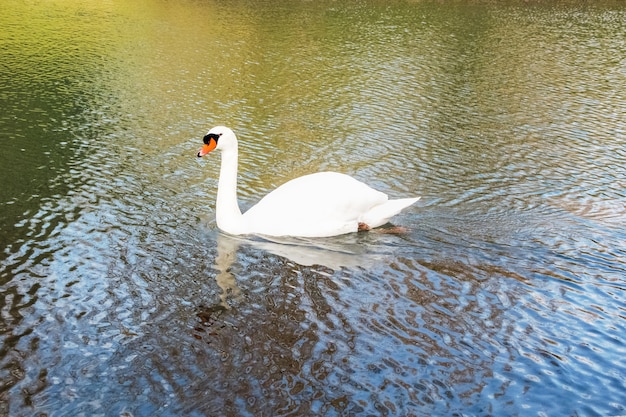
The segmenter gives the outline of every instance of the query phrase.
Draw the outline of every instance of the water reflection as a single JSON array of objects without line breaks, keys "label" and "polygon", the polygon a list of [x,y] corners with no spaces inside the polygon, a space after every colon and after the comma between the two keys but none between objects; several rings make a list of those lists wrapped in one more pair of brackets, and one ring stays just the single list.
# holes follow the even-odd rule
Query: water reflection
[{"label": "water reflection", "polygon": [[235,260],[240,243],[238,239],[219,233],[217,237],[217,255],[215,259],[215,268],[218,272],[215,279],[222,292],[220,296],[220,305],[225,308],[230,308],[229,299],[236,301],[241,296],[241,292],[237,284],[235,276],[231,272],[231,266]]},{"label": "water reflection", "polygon": [[[310,266],[319,265],[335,271],[345,268],[363,267],[367,269],[383,263],[389,257],[388,248],[380,246],[376,249],[375,243],[381,236],[368,236],[364,234],[354,234],[327,239],[312,239],[284,237],[234,237],[220,233],[217,238],[218,253],[237,250],[242,245],[252,247],[284,258],[296,264],[303,266]],[[216,262],[219,270],[224,270],[221,256],[220,262]],[[373,231],[370,235],[378,235],[381,231]]]}]

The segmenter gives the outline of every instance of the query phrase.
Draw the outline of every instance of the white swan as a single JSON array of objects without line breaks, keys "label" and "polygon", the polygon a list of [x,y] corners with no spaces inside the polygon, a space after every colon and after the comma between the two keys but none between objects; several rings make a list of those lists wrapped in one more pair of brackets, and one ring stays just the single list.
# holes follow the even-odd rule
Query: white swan
[{"label": "white swan", "polygon": [[322,172],[303,176],[289,181],[268,194],[245,213],[241,213],[237,200],[238,145],[236,136],[232,130],[226,127],[219,126],[210,130],[203,139],[204,145],[196,156],[201,157],[215,149],[222,151],[222,157],[216,204],[216,219],[218,227],[223,231],[232,235],[253,234],[273,236],[326,237],[360,231],[381,226],[388,222],[390,218],[417,201],[420,197],[389,200],[388,196],[347,175],[334,172]]}]

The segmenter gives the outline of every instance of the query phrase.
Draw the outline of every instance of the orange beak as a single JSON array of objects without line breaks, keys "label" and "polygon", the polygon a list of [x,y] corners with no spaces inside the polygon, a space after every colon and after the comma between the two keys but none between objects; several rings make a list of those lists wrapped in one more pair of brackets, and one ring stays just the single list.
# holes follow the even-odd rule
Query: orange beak
[{"label": "orange beak", "polygon": [[203,145],[199,152],[197,153],[197,157],[202,157],[215,149],[217,145],[217,141],[213,139],[209,139],[209,143]]}]

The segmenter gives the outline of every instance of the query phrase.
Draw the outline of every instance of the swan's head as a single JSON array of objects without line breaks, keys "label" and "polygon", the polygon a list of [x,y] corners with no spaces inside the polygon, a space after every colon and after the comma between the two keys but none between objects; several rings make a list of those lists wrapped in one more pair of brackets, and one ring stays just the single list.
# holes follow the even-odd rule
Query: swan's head
[{"label": "swan's head", "polygon": [[235,133],[229,128],[222,126],[218,126],[213,128],[204,136],[203,140],[204,144],[196,156],[201,157],[216,149],[221,150],[225,150],[237,147],[237,139]]}]

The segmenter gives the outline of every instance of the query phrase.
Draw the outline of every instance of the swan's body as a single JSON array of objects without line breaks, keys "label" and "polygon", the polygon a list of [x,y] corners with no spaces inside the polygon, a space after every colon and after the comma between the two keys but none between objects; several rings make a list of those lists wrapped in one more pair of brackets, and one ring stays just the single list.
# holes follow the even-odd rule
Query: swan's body
[{"label": "swan's body", "polygon": [[204,138],[205,145],[197,155],[201,157],[215,149],[222,150],[222,158],[216,205],[216,219],[218,227],[225,232],[233,235],[254,234],[273,236],[324,237],[366,230],[384,225],[390,218],[417,201],[420,197],[389,200],[386,195],[347,175],[334,172],[322,172],[304,176],[289,181],[268,194],[243,215],[239,209],[236,192],[237,187],[238,145],[235,134],[228,128],[220,126],[212,129]]}]

